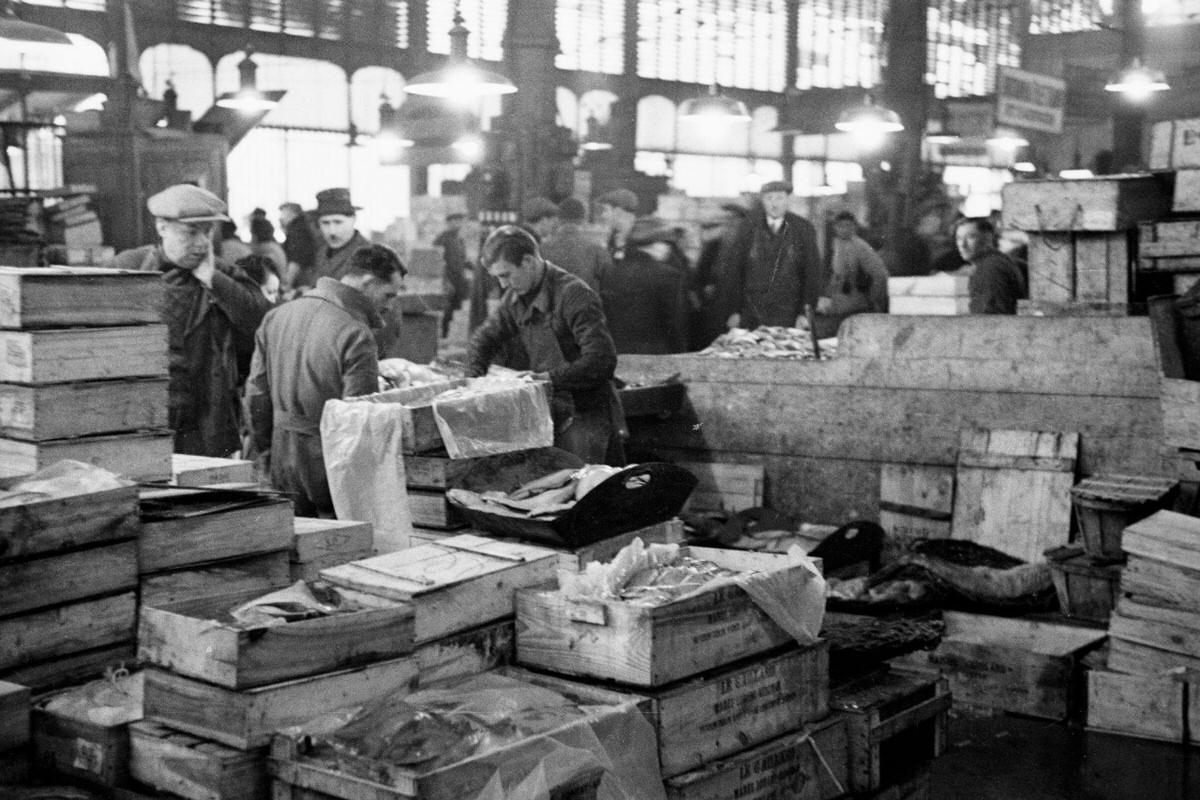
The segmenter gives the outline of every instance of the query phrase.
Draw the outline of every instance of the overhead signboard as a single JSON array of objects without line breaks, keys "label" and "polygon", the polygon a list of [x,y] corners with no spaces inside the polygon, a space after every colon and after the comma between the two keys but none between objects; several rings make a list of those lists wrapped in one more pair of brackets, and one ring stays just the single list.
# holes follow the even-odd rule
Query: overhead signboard
[{"label": "overhead signboard", "polygon": [[1051,133],[1062,133],[1066,96],[1066,82],[1060,79],[1029,72],[1010,67],[1001,67],[997,87],[997,99],[996,120],[998,124]]}]

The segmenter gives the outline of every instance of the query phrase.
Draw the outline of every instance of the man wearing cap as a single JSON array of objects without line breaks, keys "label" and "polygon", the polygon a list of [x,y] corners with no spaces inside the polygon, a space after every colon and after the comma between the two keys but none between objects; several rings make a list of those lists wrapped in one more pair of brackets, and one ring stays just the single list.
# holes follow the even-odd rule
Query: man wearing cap
[{"label": "man wearing cap", "polygon": [[612,264],[612,259],[607,249],[583,230],[586,210],[582,202],[572,197],[562,201],[559,206],[559,224],[554,233],[544,239],[541,245],[541,252],[545,259],[585,281],[591,289],[599,294],[601,278]]},{"label": "man wearing cap", "polygon": [[668,263],[677,234],[666,222],[656,217],[644,217],[636,220],[628,236],[626,257],[616,262],[603,276],[601,294],[608,326],[619,354],[660,354],[684,352],[687,348],[687,299],[686,274]]},{"label": "man wearing cap", "polygon": [[739,227],[721,272],[724,286],[717,290],[730,325],[752,329],[762,325],[791,327],[798,325],[807,304],[814,307],[825,284],[815,229],[809,221],[787,210],[791,185],[782,181],[772,181],[763,185],[760,196],[762,206],[749,214]]},{"label": "man wearing cap", "polygon": [[638,206],[638,198],[631,190],[620,188],[605,193],[597,199],[600,220],[609,230],[608,250],[614,261],[624,258],[626,239],[635,222]]},{"label": "man wearing cap", "polygon": [[401,289],[406,270],[395,252],[383,245],[370,244],[353,252],[340,279],[320,277],[314,290],[269,312],[259,329],[246,392],[252,441],[276,489],[292,494],[298,516],[331,516],[334,512],[324,465],[319,422],[326,401],[375,393],[378,388],[377,344],[373,332],[384,324],[380,315]]},{"label": "man wearing cap", "polygon": [[238,387],[253,350],[253,334],[270,305],[254,281],[241,270],[214,257],[212,239],[214,224],[227,219],[225,203],[212,193],[190,184],[179,184],[153,195],[146,204],[154,218],[160,242],[119,253],[111,264],[113,268],[160,272],[166,286],[162,316],[168,330],[169,370],[169,425],[175,432],[174,452],[224,458],[240,448]]},{"label": "man wearing cap", "polygon": [[356,213],[360,208],[352,204],[349,190],[345,188],[330,188],[318,192],[316,214],[323,242],[318,243],[312,273],[301,277],[302,285],[313,285],[318,277],[329,277],[339,281],[346,272],[350,256],[358,249],[371,243],[356,228]]},{"label": "man wearing cap", "polygon": [[447,337],[454,313],[470,295],[470,285],[465,272],[471,268],[460,232],[465,216],[462,212],[451,212],[445,217],[446,227],[433,241],[433,245],[443,249],[443,285],[446,302],[446,307],[442,315],[440,332],[443,339]]},{"label": "man wearing cap", "polygon": [[526,225],[535,235],[539,242],[544,242],[548,236],[552,235],[559,225],[559,207],[546,197],[535,197],[526,203],[522,210],[522,216]]},{"label": "man wearing cap", "polygon": [[612,382],[617,358],[599,298],[584,282],[542,258],[536,239],[522,227],[507,225],[499,228],[486,239],[481,251],[481,262],[504,290],[499,304],[468,341],[467,376],[483,376],[506,344],[517,342],[528,358],[530,371],[551,383],[556,446],[576,454],[587,463],[622,465],[624,460],[620,434],[624,418]]},{"label": "man wearing cap", "polygon": [[887,278],[888,272],[882,258],[858,233],[857,219],[851,210],[841,210],[835,216],[833,222],[833,238],[829,281],[816,306],[816,333],[821,338],[836,336],[840,323],[847,317],[856,313],[886,313],[888,308]]}]

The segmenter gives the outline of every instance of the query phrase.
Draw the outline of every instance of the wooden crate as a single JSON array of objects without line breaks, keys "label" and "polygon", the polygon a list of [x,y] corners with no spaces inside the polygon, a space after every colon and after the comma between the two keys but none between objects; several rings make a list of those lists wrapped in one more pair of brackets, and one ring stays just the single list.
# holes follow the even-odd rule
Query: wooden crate
[{"label": "wooden crate", "polygon": [[[242,506],[223,510],[219,504],[208,509],[209,513],[158,519],[144,518],[139,543],[139,565],[142,573],[205,563],[226,558],[289,550],[293,534],[293,517],[291,501],[265,496],[250,496]],[[142,492],[142,501],[168,501],[194,494],[184,489],[153,489]]]},{"label": "wooden crate", "polygon": [[1077,231],[1112,232],[1136,227],[1140,221],[1164,217],[1169,209],[1169,196],[1164,183],[1154,176],[1103,176],[1094,178],[1076,179],[1023,180],[1007,184],[1002,191],[1002,212],[1004,226],[1031,232],[1060,231]]},{"label": "wooden crate", "polygon": [[[654,607],[640,606],[620,601],[580,601],[568,599],[560,592],[540,588],[517,592],[517,647],[520,663],[563,673],[611,679],[637,686],[660,686],[761,653],[793,641],[740,587],[727,585],[701,592],[689,598]],[[788,572],[805,569],[782,555],[686,546],[680,552],[739,571],[768,573],[771,580],[783,579]]]},{"label": "wooden crate", "polygon": [[655,690],[638,690],[651,699],[651,715],[657,730],[661,770],[664,777],[671,777],[700,768],[705,764],[787,733],[798,726],[827,716],[829,708],[828,644],[822,642],[802,648],[792,648],[782,653],[741,662],[735,666]]},{"label": "wooden crate", "polygon": [[1139,556],[1130,556],[1121,575],[1121,592],[1150,604],[1187,610],[1200,615],[1200,570],[1186,568],[1167,561]]},{"label": "wooden crate", "polygon": [[413,645],[413,609],[402,603],[305,620],[253,628],[234,623],[229,617],[229,611],[262,595],[260,591],[237,594],[224,594],[162,606],[143,605],[140,612],[139,635],[139,659],[217,685],[236,689],[260,686],[391,658],[411,652]]},{"label": "wooden crate", "polygon": [[1175,676],[1134,675],[1092,668],[1088,673],[1087,726],[1089,730],[1166,741],[1183,742],[1185,738],[1186,683]]},{"label": "wooden crate", "polygon": [[817,792],[821,768],[811,735],[803,730],[799,730],[712,762],[701,768],[678,776],[666,777],[664,786],[668,800],[764,800],[785,797],[801,800],[816,800],[825,797]]},{"label": "wooden crate", "polygon": [[1070,497],[1079,445],[1079,433],[968,429],[961,431],[957,470],[957,493],[954,506],[953,536],[994,548],[1030,563],[1038,562],[1047,548],[1068,543],[1069,537]]},{"label": "wooden crate", "polygon": [[42,769],[71,778],[110,788],[128,778],[129,748],[128,721],[116,724],[94,721],[83,716],[71,716],[46,709],[49,697],[39,702],[31,716],[35,763]]},{"label": "wooden crate", "polygon": [[707,462],[687,462],[677,464],[697,477],[698,483],[687,503],[687,508],[693,511],[716,510],[736,511],[762,506],[764,491],[764,467],[760,465]]},{"label": "wooden crate", "polygon": [[432,410],[432,398],[445,391],[467,385],[467,380],[451,380],[423,386],[385,391],[352,399],[356,401],[394,405],[401,422],[401,451],[407,455],[439,450],[444,446]]},{"label": "wooden crate", "polygon": [[375,602],[372,598],[412,603],[415,619],[415,642],[424,643],[495,620],[510,616],[513,612],[513,592],[518,589],[545,584],[554,580],[557,560],[555,551],[526,544],[489,540],[474,536],[448,538],[442,541],[322,570],[320,577],[343,590],[348,596],[365,604]]},{"label": "wooden crate", "polygon": [[1176,119],[1156,122],[1151,126],[1151,140],[1148,163],[1151,170],[1169,170],[1200,167],[1200,119]]},{"label": "wooden crate", "polygon": [[1050,564],[1052,577],[1061,610],[1067,617],[1106,625],[1120,593],[1121,564],[1096,564],[1083,552],[1083,548],[1078,546],[1064,546],[1047,550],[1046,557]]},{"label": "wooden crate", "polygon": [[515,636],[514,623],[510,618],[451,635],[416,647],[412,654],[418,663],[420,685],[424,686],[441,681],[480,673],[512,664],[515,658]]},{"label": "wooden crate", "polygon": [[167,329],[162,324],[130,327],[102,328],[77,328],[58,330],[18,331],[0,330],[0,349],[7,355],[0,363],[0,382],[34,384],[60,383],[132,377],[157,377],[167,375]]},{"label": "wooden crate", "polygon": [[1179,488],[1178,481],[1167,478],[1111,474],[1096,476],[1083,480],[1071,490],[1076,517],[1086,551],[1094,559],[1123,560],[1121,540],[1124,529],[1155,512],[1173,504]]},{"label": "wooden crate", "polygon": [[1200,169],[1185,169],[1176,171],[1172,210],[1176,212],[1191,212],[1200,211]]},{"label": "wooden crate", "polygon": [[879,513],[880,524],[892,537],[902,540],[950,538],[954,496],[954,468],[932,465],[902,464],[881,464],[880,469],[880,490]]},{"label": "wooden crate", "polygon": [[254,483],[256,479],[253,462],[247,460],[219,458],[175,453],[172,457],[172,483],[181,486],[192,486],[196,487],[227,483]]},{"label": "wooden crate", "polygon": [[1192,571],[1200,571],[1200,519],[1164,509],[1126,528],[1122,540],[1122,548],[1126,553]]},{"label": "wooden crate", "polygon": [[86,462],[137,480],[156,480],[169,478],[173,435],[168,431],[91,436],[31,442],[0,437],[0,477],[14,477],[29,474],[64,459]]},{"label": "wooden crate", "polygon": [[262,595],[293,583],[287,551],[274,552],[218,561],[205,564],[141,575],[139,581],[140,601],[143,606],[161,607],[170,604],[220,595],[238,594]]},{"label": "wooden crate", "polygon": [[1160,398],[1163,423],[1163,440],[1166,445],[1173,448],[1186,448],[1200,451],[1200,381],[1162,377],[1161,382],[1161,393]]},{"label": "wooden crate", "polygon": [[1200,272],[1200,220],[1179,220],[1177,221],[1145,222],[1139,226],[1138,257],[1138,268],[1145,272],[1192,273]]},{"label": "wooden crate", "polygon": [[32,703],[30,687],[10,682],[0,681],[0,761],[8,753],[26,745],[31,739],[30,716]]},{"label": "wooden crate", "polygon": [[38,693],[69,687],[102,676],[106,670],[120,666],[132,667],[135,663],[136,643],[131,635],[127,641],[23,664],[12,668],[0,670],[0,679],[25,685]]},{"label": "wooden crate", "polygon": [[940,645],[929,657],[929,661],[947,676],[956,701],[969,706],[1000,710],[1055,720],[1066,719],[1080,710],[1083,688],[1080,659],[1105,641],[1105,630],[1020,618],[1006,618],[946,611],[944,636]]},{"label": "wooden crate", "polygon": [[831,705],[846,718],[849,755],[849,789],[862,792],[878,789],[909,775],[915,766],[940,756],[946,747],[946,730],[951,697],[946,679],[932,674],[889,670],[882,673],[874,673],[833,689]]},{"label": "wooden crate", "polygon": [[895,315],[961,315],[969,312],[969,277],[964,275],[941,274],[930,276],[898,277],[888,279],[889,313]]},{"label": "wooden crate", "polygon": [[1121,597],[1109,622],[1108,633],[1113,638],[1176,654],[1181,658],[1180,664],[1188,664],[1200,661],[1200,615],[1191,610],[1155,605],[1143,602],[1141,598]]},{"label": "wooden crate", "polygon": [[1109,640],[1108,668],[1114,671],[1138,675],[1160,675],[1181,671],[1194,676],[1200,676],[1200,657],[1182,654],[1174,650],[1169,650],[1151,646],[1128,640],[1118,636],[1111,636]]},{"label": "wooden crate", "polygon": [[137,543],[131,540],[81,550],[0,564],[0,613],[6,616],[25,613],[43,607],[131,590],[137,587]]},{"label": "wooden crate", "polygon": [[0,384],[0,435],[24,441],[40,441],[122,431],[160,429],[167,428],[167,379],[141,378],[38,385]]},{"label": "wooden crate", "polygon": [[449,502],[444,491],[415,489],[406,489],[410,513],[413,524],[428,528],[446,530],[454,530],[466,527],[468,523]]},{"label": "wooden crate", "polygon": [[313,676],[242,690],[217,686],[152,667],[145,670],[144,716],[169,727],[242,750],[254,749],[269,744],[272,734],[287,727],[300,724],[330,711],[371,701],[412,684],[417,679],[418,667],[415,658],[405,657],[353,669]]},{"label": "wooden crate", "polygon": [[[307,756],[306,735],[302,730],[281,732],[272,742],[269,765],[271,776],[288,784],[347,800],[369,796],[381,800],[457,800],[479,796],[489,781],[498,781],[504,796],[545,758],[562,746],[557,741],[576,741],[582,733],[605,744],[629,732],[629,719],[643,714],[638,697],[511,668],[500,672],[517,680],[556,691],[583,706],[591,706],[586,717],[547,732],[523,739],[426,773],[406,766],[379,763],[372,768],[373,780],[355,777],[335,769],[331,764]],[[581,800],[595,797],[594,792],[605,770],[598,765],[588,764],[580,767],[548,771],[546,792],[552,800]]]},{"label": "wooden crate", "polygon": [[141,721],[129,725],[130,749],[130,774],[134,779],[154,788],[188,800],[267,800],[270,790],[266,766],[267,747],[246,751],[234,749],[161,726],[153,722]]},{"label": "wooden crate", "polygon": [[316,581],[320,569],[339,565],[371,556],[373,548],[373,527],[371,523],[345,520],[335,520],[295,517],[293,521],[293,537],[290,555],[292,580]]},{"label": "wooden crate", "polygon": [[136,538],[140,529],[138,510],[138,489],[133,486],[49,499],[40,499],[0,508],[0,560],[51,554],[81,547]]},{"label": "wooden crate", "polygon": [[558,552],[558,571],[576,573],[585,569],[587,564],[593,562],[610,562],[620,550],[629,544],[636,538],[640,538],[645,545],[681,543],[683,539],[683,524],[680,519],[674,518],[664,522],[605,539],[575,549],[551,547]]},{"label": "wooden crate", "polygon": [[538,448],[480,457],[452,459],[444,452],[417,454],[404,457],[404,467],[407,487],[428,490],[445,490],[449,488],[464,488],[463,479],[472,473],[479,474],[486,470],[508,471],[525,464],[556,463],[552,448]]},{"label": "wooden crate", "polygon": [[130,591],[110,596],[73,602],[23,615],[0,619],[0,671],[40,661],[51,660],[81,652],[125,642],[133,638],[136,621],[136,592]]},{"label": "wooden crate", "polygon": [[159,274],[149,272],[61,266],[29,268],[0,266],[0,328],[33,328],[148,324],[159,322],[164,295],[164,286]]}]

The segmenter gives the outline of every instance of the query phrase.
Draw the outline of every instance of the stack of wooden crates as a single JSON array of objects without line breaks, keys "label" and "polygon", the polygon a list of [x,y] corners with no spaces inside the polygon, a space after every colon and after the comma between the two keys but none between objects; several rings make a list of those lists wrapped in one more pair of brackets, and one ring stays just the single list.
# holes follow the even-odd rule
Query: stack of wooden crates
[{"label": "stack of wooden crates", "polygon": [[163,288],[157,274],[71,267],[27,268],[0,267],[0,345],[6,357],[0,362],[0,477],[27,474],[63,458],[90,462],[133,478],[165,479],[171,476],[172,435],[167,428],[167,331],[159,322]]},{"label": "stack of wooden crates", "polygon": [[1141,226],[1140,259],[1139,267],[1142,271],[1167,273],[1173,277],[1175,294],[1183,293],[1200,278],[1200,158],[1200,119],[1158,121],[1153,127],[1149,160],[1151,170],[1174,173],[1174,188],[1171,209],[1176,215],[1172,220],[1148,221]]}]

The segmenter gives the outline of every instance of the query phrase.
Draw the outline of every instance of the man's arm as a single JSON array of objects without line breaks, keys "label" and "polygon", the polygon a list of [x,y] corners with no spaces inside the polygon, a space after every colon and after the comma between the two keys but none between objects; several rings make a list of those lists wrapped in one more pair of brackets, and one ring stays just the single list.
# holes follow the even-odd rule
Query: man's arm
[{"label": "man's arm", "polygon": [[341,360],[342,366],[343,399],[377,393],[379,387],[378,377],[379,373],[376,339],[368,331],[359,329],[353,332],[343,347]]},{"label": "man's arm", "polygon": [[606,324],[600,299],[597,293],[576,284],[564,288],[561,304],[561,312],[580,350],[580,357],[549,371],[549,377],[554,388],[572,391],[593,389],[612,378],[615,372],[617,357],[614,344]]},{"label": "man's arm", "polygon": [[727,318],[734,314],[740,315],[744,302],[745,274],[750,242],[753,232],[752,221],[748,218],[741,222],[732,237],[723,244],[717,261],[718,269],[716,285],[716,305],[722,318]]},{"label": "man's arm", "polygon": [[257,452],[264,453],[270,450],[273,431],[273,405],[271,396],[266,354],[266,328],[259,330],[255,337],[255,347],[246,384],[246,399],[248,410],[248,420],[252,442]]},{"label": "man's arm", "polygon": [[515,321],[502,301],[501,305],[491,314],[484,321],[473,333],[468,342],[466,361],[466,377],[478,377],[486,374],[493,358],[504,342],[516,336],[517,332]]},{"label": "man's arm", "polygon": [[254,337],[263,317],[270,308],[270,304],[256,284],[240,268],[224,269],[217,267],[211,277],[211,285],[206,288],[216,304],[225,314],[232,326],[235,347],[240,354],[247,356],[255,349]]}]

